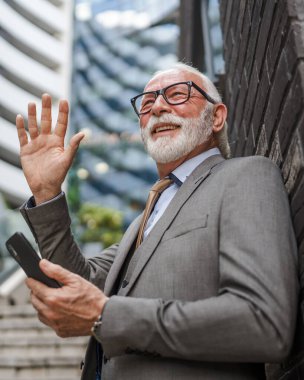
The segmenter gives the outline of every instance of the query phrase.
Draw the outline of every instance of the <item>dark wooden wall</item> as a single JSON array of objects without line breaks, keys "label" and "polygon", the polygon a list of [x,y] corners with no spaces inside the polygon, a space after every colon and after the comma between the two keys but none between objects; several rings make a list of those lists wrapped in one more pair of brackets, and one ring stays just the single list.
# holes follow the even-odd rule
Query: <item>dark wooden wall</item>
[{"label": "dark wooden wall", "polygon": [[[291,209],[300,255],[300,274],[304,291],[303,259],[304,255],[304,113],[304,0],[227,0],[221,1],[220,10],[224,45],[225,73],[225,101],[229,109],[228,124],[233,156],[258,155],[267,156],[280,167],[285,185],[290,198]],[[268,367],[269,379],[278,380],[304,379],[304,366],[299,364],[304,358],[303,312],[304,298],[299,311],[299,319],[294,351],[289,360],[280,365]]]},{"label": "dark wooden wall", "polygon": [[[299,249],[301,286],[303,295],[299,310],[299,320],[293,353],[286,363],[268,367],[268,375],[270,380],[294,380],[304,379],[304,357],[304,193],[304,0],[221,0],[220,5],[221,22],[225,65],[225,74],[221,80],[224,100],[228,107],[228,120],[229,136],[233,156],[260,155],[267,156],[277,164],[281,170],[284,182],[289,195],[293,220]],[[196,15],[200,13],[200,0],[181,0],[180,14],[181,34],[180,58],[192,63],[197,67],[201,67],[203,48],[197,47],[197,34],[201,29],[201,24]]]}]

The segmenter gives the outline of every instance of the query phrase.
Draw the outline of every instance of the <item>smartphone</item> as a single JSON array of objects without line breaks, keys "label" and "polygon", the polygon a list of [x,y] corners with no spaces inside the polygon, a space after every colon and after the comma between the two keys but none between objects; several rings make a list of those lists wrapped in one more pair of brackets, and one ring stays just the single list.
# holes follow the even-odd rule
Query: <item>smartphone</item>
[{"label": "smartphone", "polygon": [[23,269],[27,276],[39,281],[50,287],[55,288],[62,287],[56,280],[50,278],[43,273],[39,267],[39,263],[41,259],[38,254],[24,235],[20,232],[17,232],[9,238],[6,242],[6,246],[10,254]]}]

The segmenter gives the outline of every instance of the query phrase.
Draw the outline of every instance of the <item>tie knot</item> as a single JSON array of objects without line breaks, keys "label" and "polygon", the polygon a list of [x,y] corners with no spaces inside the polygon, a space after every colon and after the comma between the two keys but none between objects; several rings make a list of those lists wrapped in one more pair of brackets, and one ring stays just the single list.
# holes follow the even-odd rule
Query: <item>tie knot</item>
[{"label": "tie knot", "polygon": [[173,183],[173,180],[169,178],[165,178],[161,180],[160,180],[153,185],[149,193],[148,199],[146,205],[141,222],[139,229],[138,237],[137,240],[136,245],[136,249],[141,243],[143,238],[144,232],[145,227],[148,219],[159,196],[169,185]]},{"label": "tie knot", "polygon": [[164,178],[155,183],[152,187],[150,191],[152,191],[160,194],[161,193],[168,187],[173,183],[173,180],[169,178]]}]

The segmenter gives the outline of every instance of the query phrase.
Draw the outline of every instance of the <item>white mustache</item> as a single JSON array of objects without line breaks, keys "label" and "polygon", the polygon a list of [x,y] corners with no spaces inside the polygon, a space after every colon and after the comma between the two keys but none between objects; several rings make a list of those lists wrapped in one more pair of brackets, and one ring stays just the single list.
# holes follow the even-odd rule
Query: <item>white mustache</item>
[{"label": "white mustache", "polygon": [[182,129],[185,119],[185,118],[169,114],[165,114],[158,117],[154,115],[151,116],[145,128],[147,131],[151,132],[155,124],[162,123],[168,123],[175,124],[179,125]]}]

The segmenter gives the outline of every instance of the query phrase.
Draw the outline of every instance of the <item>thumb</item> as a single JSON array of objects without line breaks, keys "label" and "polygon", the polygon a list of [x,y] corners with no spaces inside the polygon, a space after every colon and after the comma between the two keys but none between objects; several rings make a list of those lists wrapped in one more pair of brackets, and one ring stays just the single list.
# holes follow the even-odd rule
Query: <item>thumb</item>
[{"label": "thumb", "polygon": [[71,138],[69,145],[67,149],[68,154],[69,154],[71,159],[73,159],[76,153],[81,141],[85,136],[86,135],[82,132],[79,132]]},{"label": "thumb", "polygon": [[73,273],[67,270],[61,266],[56,264],[51,263],[51,262],[45,259],[42,259],[39,264],[41,270],[49,277],[56,280],[62,284],[66,285],[71,282],[72,278],[74,275]]}]

